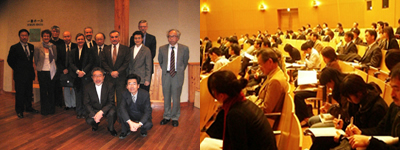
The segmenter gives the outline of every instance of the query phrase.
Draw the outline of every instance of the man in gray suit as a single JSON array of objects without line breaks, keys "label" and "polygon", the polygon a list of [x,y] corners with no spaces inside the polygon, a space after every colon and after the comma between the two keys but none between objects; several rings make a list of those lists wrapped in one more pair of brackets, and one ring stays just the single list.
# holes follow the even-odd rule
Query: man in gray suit
[{"label": "man in gray suit", "polygon": [[150,49],[143,44],[142,45],[143,37],[143,33],[139,31],[137,31],[133,33],[133,36],[135,44],[135,45],[130,48],[130,55],[129,55],[131,58],[129,63],[129,67],[127,69],[127,73],[130,74],[135,74],[139,76],[143,79],[140,83],[140,88],[144,89],[149,92],[149,89],[151,80],[152,58]]},{"label": "man in gray suit", "polygon": [[[177,43],[180,38],[181,33],[175,29],[170,29],[167,34],[169,44],[164,45],[159,48],[159,53],[158,60],[162,69],[162,85],[164,100],[164,109],[163,120],[159,123],[162,125],[166,125],[172,118],[172,124],[175,128],[179,125],[178,121],[180,114],[180,98],[182,90],[184,79],[184,73],[188,63],[189,55],[189,49],[187,46]],[[171,111],[171,96],[173,101],[173,107]]]}]

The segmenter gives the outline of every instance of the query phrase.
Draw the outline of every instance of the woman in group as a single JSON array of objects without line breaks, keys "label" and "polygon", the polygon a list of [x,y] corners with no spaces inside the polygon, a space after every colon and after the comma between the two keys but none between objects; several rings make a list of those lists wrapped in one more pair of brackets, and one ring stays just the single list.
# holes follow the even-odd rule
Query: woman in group
[{"label": "woman in group", "polygon": [[75,93],[76,99],[76,107],[77,117],[78,119],[87,117],[86,116],[86,110],[83,104],[83,88],[84,88],[86,84],[90,83],[92,81],[90,73],[92,68],[92,64],[93,58],[92,60],[90,49],[89,49],[85,46],[84,45],[85,41],[85,37],[82,33],[78,33],[76,37],[76,41],[78,46],[78,48],[72,49],[70,53],[69,54],[69,61],[71,70],[70,75],[75,78],[74,82],[74,86],[76,94]]},{"label": "woman in group", "polygon": [[52,35],[51,31],[47,29],[41,32],[42,41],[44,41],[38,45],[40,46],[35,47],[34,52],[34,60],[36,67],[38,78],[40,89],[40,93],[41,115],[55,114],[54,94],[55,84],[54,78],[56,71],[56,64],[55,64],[57,57],[57,50],[55,45],[50,42],[51,36]]},{"label": "woman in group", "polygon": [[326,67],[331,67],[336,69],[340,71],[341,71],[341,69],[337,60],[338,57],[333,48],[329,46],[325,47],[321,52],[321,53],[323,57],[324,62],[326,63]]},{"label": "woman in group", "polygon": [[247,101],[241,91],[247,84],[247,80],[243,79],[237,79],[233,72],[227,71],[218,71],[209,76],[208,87],[210,93],[218,102],[223,104],[222,108],[224,112],[223,134],[223,149],[238,149],[242,150],[247,149],[260,149],[277,150],[276,142],[270,125],[262,110],[251,101]]},{"label": "woman in group", "polygon": [[390,27],[385,27],[383,30],[382,42],[381,49],[387,50],[392,49],[399,49],[399,45],[394,35],[394,31],[393,31],[392,27],[388,26]]},{"label": "woman in group", "polygon": [[288,63],[293,63],[297,61],[301,60],[301,55],[298,49],[294,47],[290,44],[286,44],[284,47],[284,51],[290,54],[288,55],[291,57],[286,57],[286,60],[284,60]]}]

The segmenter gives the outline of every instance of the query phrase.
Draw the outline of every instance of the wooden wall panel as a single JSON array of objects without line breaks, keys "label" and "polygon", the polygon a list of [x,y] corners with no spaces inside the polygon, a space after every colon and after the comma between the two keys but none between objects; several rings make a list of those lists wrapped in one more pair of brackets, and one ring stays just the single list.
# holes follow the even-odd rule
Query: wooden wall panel
[{"label": "wooden wall panel", "polygon": [[189,101],[190,103],[194,103],[195,95],[195,91],[201,90],[200,89],[200,63],[198,62],[194,63],[189,63],[188,67],[189,71]]},{"label": "wooden wall panel", "polygon": [[0,94],[3,94],[4,90],[3,85],[4,81],[3,83],[4,75],[4,59],[0,59]]},{"label": "wooden wall panel", "polygon": [[163,101],[162,84],[162,79],[161,81],[162,74],[162,70],[159,64],[160,63],[154,63],[154,73],[152,77],[152,79],[150,87],[150,99],[156,101]]}]

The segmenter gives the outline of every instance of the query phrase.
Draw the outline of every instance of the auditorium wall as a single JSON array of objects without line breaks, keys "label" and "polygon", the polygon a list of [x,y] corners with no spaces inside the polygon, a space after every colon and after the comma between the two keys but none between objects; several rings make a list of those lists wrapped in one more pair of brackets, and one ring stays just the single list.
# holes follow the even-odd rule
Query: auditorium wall
[{"label": "auditorium wall", "polygon": [[[368,11],[367,12],[366,0],[317,0],[321,4],[317,7],[313,7],[312,4],[313,0],[282,0],[278,1],[268,0],[249,0],[245,1],[239,0],[200,0],[200,8],[206,5],[210,8],[210,12],[206,13],[200,13],[201,24],[200,29],[201,37],[203,38],[207,36],[214,40],[219,36],[239,35],[247,33],[255,34],[259,30],[263,31],[267,30],[271,33],[276,32],[278,25],[278,9],[296,8],[298,9],[299,23],[301,25],[311,24],[313,26],[327,22],[330,28],[334,28],[338,22],[341,22],[345,28],[351,28],[353,22],[358,22],[360,28],[369,28],[371,23],[381,20],[387,22],[392,26],[396,27],[398,26],[397,21],[400,17],[399,11],[400,9],[400,2],[395,0],[389,0],[389,8],[382,9],[382,0],[373,0],[372,3],[373,9]],[[265,11],[260,11],[259,6],[263,3],[268,7]],[[294,27],[291,29],[296,31],[300,26],[298,27]]]}]

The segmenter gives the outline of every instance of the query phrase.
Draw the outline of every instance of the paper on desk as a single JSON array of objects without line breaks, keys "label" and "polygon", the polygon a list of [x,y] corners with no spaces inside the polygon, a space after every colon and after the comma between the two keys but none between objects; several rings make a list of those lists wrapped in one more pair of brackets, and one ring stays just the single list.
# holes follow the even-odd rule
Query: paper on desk
[{"label": "paper on desk", "polygon": [[310,128],[306,129],[306,132],[310,132],[311,133],[316,137],[332,137],[337,135],[336,131],[337,131],[341,134],[345,134],[345,132],[344,131],[340,129],[336,129],[333,127],[327,127],[323,128]]},{"label": "paper on desk", "polygon": [[390,145],[398,143],[399,139],[399,137],[385,136],[372,136],[375,138],[384,142],[385,142],[385,143]]},{"label": "paper on desk", "polygon": [[200,150],[222,150],[222,146],[223,144],[222,140],[218,139],[216,139],[207,137],[201,142],[200,146]]},{"label": "paper on desk", "polygon": [[307,66],[305,64],[291,63],[287,63],[284,65],[288,68],[299,68]]},{"label": "paper on desk", "polygon": [[317,84],[317,72],[313,70],[307,71],[309,70],[299,70],[298,73],[298,85],[315,84]]}]

